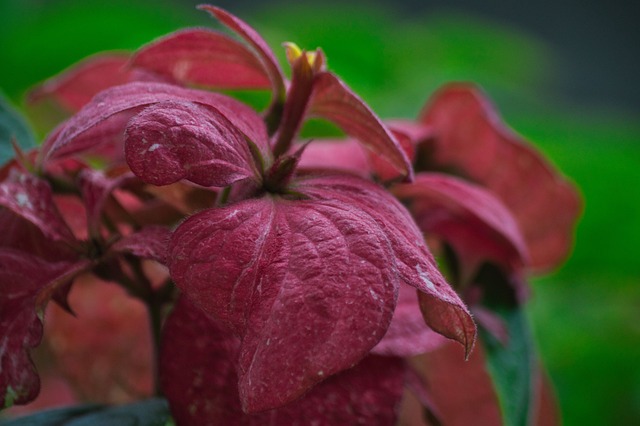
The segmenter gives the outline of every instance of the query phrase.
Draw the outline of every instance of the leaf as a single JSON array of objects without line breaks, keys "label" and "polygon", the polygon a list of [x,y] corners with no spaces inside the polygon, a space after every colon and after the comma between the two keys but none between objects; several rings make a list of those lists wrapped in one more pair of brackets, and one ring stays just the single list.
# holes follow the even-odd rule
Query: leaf
[{"label": "leaf", "polygon": [[78,176],[78,183],[87,212],[87,223],[89,230],[89,234],[93,237],[100,235],[100,229],[103,211],[108,200],[114,190],[127,182],[135,178],[130,172],[113,179],[106,176],[103,172],[90,169],[82,169]]},{"label": "leaf", "polygon": [[101,91],[110,87],[126,83],[132,80],[132,71],[125,68],[130,56],[125,53],[101,53],[85,59],[74,65],[57,76],[49,79],[33,89],[28,93],[27,102],[32,105],[47,102],[54,102],[68,113],[75,113],[90,101],[92,97]]},{"label": "leaf", "polygon": [[437,412],[437,417],[441,425],[452,426],[462,426],[473,425],[494,426],[509,425],[503,421],[496,393],[490,376],[486,368],[484,349],[479,344],[467,360],[463,359],[461,348],[449,343],[412,361],[412,364],[424,381],[430,402]]},{"label": "leaf", "polygon": [[467,355],[471,350],[475,340],[476,327],[467,308],[436,267],[435,261],[425,244],[422,234],[415,224],[408,211],[396,200],[378,186],[353,176],[335,174],[301,179],[294,190],[319,199],[330,199],[342,201],[346,205],[353,205],[373,218],[389,240],[400,278],[406,284],[418,289],[421,308],[426,323],[435,331],[462,344],[466,349]]},{"label": "leaf", "polygon": [[239,351],[240,341],[224,330],[219,323],[208,317],[183,296],[178,302],[165,326],[161,356],[161,383],[169,401],[172,413],[178,424],[205,424],[214,418],[219,424],[249,426],[303,424],[334,425],[366,424],[371,425],[390,425],[395,423],[396,413],[402,393],[404,378],[404,364],[402,360],[395,358],[369,356],[353,368],[328,378],[299,399],[280,408],[250,415],[243,413],[238,395],[237,373],[234,365]]},{"label": "leaf", "polygon": [[63,219],[54,202],[51,188],[47,182],[37,177],[14,169],[10,173],[9,178],[0,184],[0,205],[8,209],[32,223],[48,238],[54,241],[59,241],[70,243],[75,242],[75,237]]},{"label": "leaf", "polygon": [[170,420],[169,408],[165,399],[161,398],[154,398],[130,404],[111,407],[94,404],[89,404],[45,411],[11,420],[3,424],[3,426],[18,426],[22,425],[35,426],[108,426],[112,425],[133,426],[166,426]]},{"label": "leaf", "polygon": [[68,261],[74,261],[77,257],[77,252],[63,242],[56,242],[52,241],[45,236],[40,229],[27,220],[8,209],[0,208],[0,236],[0,247],[5,247],[29,253],[49,262]]},{"label": "leaf", "polygon": [[32,148],[36,146],[35,138],[25,119],[11,106],[2,93],[0,93],[0,166],[14,158],[15,154],[14,149],[11,144],[12,140],[16,141],[18,146],[24,150]]},{"label": "leaf", "polygon": [[64,426],[110,426],[115,424],[125,426],[165,426],[170,420],[170,415],[168,405],[166,400],[162,398],[154,398],[130,404],[112,407],[89,413],[85,415],[74,419]]},{"label": "leaf", "polygon": [[142,301],[133,297],[122,287],[113,283],[105,282],[90,274],[86,274],[76,279],[69,297],[69,303],[75,314],[71,315],[55,306],[47,310],[45,329],[45,338],[57,369],[76,393],[84,399],[102,403],[124,403],[153,395],[153,382],[154,364],[148,310]]},{"label": "leaf", "polygon": [[168,242],[169,243],[171,232],[168,228],[161,226],[147,225],[139,231],[124,237],[115,243],[111,248],[112,251],[119,252],[127,252],[139,257],[155,260],[165,265],[167,261]]},{"label": "leaf", "polygon": [[347,139],[343,140],[314,140],[306,146],[297,167],[301,168],[318,169],[318,168],[327,169],[338,170],[357,174],[365,178],[369,176],[370,169],[367,157],[360,145],[354,139]]},{"label": "leaf", "polygon": [[188,102],[164,101],[149,107],[131,119],[125,131],[125,153],[128,164],[136,175],[145,182],[158,186],[171,184],[184,179],[205,186],[224,187],[242,179],[252,178],[257,181],[261,178],[259,168],[254,162],[249,146],[243,134],[223,115],[215,109],[207,106]]},{"label": "leaf", "polygon": [[44,307],[55,291],[89,266],[89,261],[80,261],[76,263],[65,262],[49,263],[29,254],[6,248],[1,248],[0,254],[0,335],[3,343],[0,347],[0,395],[4,408],[17,404],[25,404],[34,399],[39,391],[39,378],[29,355],[29,350],[39,345],[42,338],[42,319]]},{"label": "leaf", "polygon": [[148,82],[134,82],[104,90],[69,120],[56,129],[45,141],[43,149],[43,161],[65,156],[92,149],[107,144],[117,144],[122,142],[122,134],[130,118],[145,107],[165,101],[184,101],[202,104],[215,109],[226,118],[256,145],[265,158],[269,158],[269,146],[265,125],[259,116],[249,107],[231,98],[215,93],[192,89],[187,89],[172,85]]},{"label": "leaf", "polygon": [[372,349],[372,353],[379,355],[409,357],[429,352],[436,349],[447,342],[445,338],[428,327],[425,323],[420,307],[417,293],[415,289],[406,285],[400,285],[398,300],[390,326],[381,341]]},{"label": "leaf", "polygon": [[490,192],[483,188],[458,178],[439,173],[419,173],[413,183],[397,185],[393,189],[394,194],[402,201],[408,204],[409,208],[419,227],[426,235],[436,236],[454,248],[462,275],[460,279],[464,287],[475,275],[482,262],[490,261],[499,264],[508,271],[521,271],[528,263],[527,249],[523,237],[513,216],[503,203]]},{"label": "leaf", "polygon": [[85,404],[68,407],[40,411],[33,414],[26,415],[3,421],[1,426],[65,426],[74,418],[80,417],[105,407],[98,404]]},{"label": "leaf", "polygon": [[199,8],[208,12],[222,23],[241,37],[250,45],[254,48],[261,62],[263,67],[271,82],[274,96],[274,100],[279,99],[284,95],[285,87],[283,74],[277,60],[272,51],[264,39],[254,29],[241,19],[220,8],[208,5],[200,5]]},{"label": "leaf", "polygon": [[492,378],[503,416],[505,425],[511,426],[528,425],[533,422],[536,410],[536,396],[539,371],[535,348],[524,310],[517,300],[517,293],[509,281],[511,277],[491,264],[485,264],[477,275],[475,286],[481,289],[480,307],[491,313],[501,321],[508,337],[506,341],[495,335],[494,330],[483,328],[482,322],[480,335],[486,354],[487,368]]},{"label": "leaf", "polygon": [[181,83],[212,87],[223,89],[269,89],[271,85],[270,76],[259,58],[242,44],[222,34],[208,30],[194,28],[176,32],[161,38],[139,49],[131,60],[131,66],[140,67],[172,78]]},{"label": "leaf", "polygon": [[504,345],[493,336],[481,329],[481,338],[486,350],[486,354],[489,370],[493,380],[503,413],[505,425],[512,426],[525,426],[531,424],[534,414],[535,406],[534,402],[537,370],[535,352],[531,334],[523,310],[516,307],[511,308],[500,308],[496,312],[506,325],[509,337],[508,342]]},{"label": "leaf", "polygon": [[356,138],[367,148],[385,159],[408,179],[412,179],[412,167],[406,153],[395,137],[368,106],[340,80],[334,74],[323,72],[317,75],[314,82],[313,90],[308,109],[309,116],[324,118],[336,124],[347,134]]},{"label": "leaf", "polygon": [[375,221],[356,207],[337,200],[303,200],[291,201],[268,197],[242,201],[226,207],[206,210],[190,217],[177,228],[172,238],[170,264],[171,276],[186,296],[200,308],[242,337],[239,362],[240,397],[245,411],[254,412],[280,406],[293,400],[327,377],[354,365],[365,356],[383,335],[391,319],[398,285],[392,255],[387,238]]},{"label": "leaf", "polygon": [[507,128],[482,92],[472,85],[454,84],[445,87],[435,94],[420,115],[420,121],[432,129],[434,136],[433,151],[427,160],[432,166],[452,168],[464,176],[494,192],[514,214],[526,240],[533,267],[538,270],[547,270],[556,266],[566,258],[571,248],[575,223],[581,211],[581,202],[576,189],[559,174],[544,158],[521,138]]}]

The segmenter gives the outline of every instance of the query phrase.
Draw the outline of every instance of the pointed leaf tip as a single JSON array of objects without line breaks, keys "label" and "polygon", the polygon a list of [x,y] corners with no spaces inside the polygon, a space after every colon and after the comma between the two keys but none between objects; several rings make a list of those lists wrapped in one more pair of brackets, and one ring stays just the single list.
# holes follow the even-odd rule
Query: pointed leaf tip
[{"label": "pointed leaf tip", "polygon": [[207,11],[224,25],[230,29],[243,39],[254,48],[271,82],[274,95],[274,99],[280,99],[284,94],[285,89],[284,76],[275,55],[266,42],[255,29],[239,18],[225,10],[221,8],[204,4],[198,6],[198,9]]},{"label": "pointed leaf tip", "polygon": [[393,167],[410,181],[413,179],[413,169],[407,154],[396,138],[364,101],[357,96],[346,84],[333,74],[329,72],[321,72],[315,77],[312,96],[309,102],[309,116],[314,116],[326,119],[334,123],[351,136],[357,139],[360,143],[371,151],[387,160]]}]

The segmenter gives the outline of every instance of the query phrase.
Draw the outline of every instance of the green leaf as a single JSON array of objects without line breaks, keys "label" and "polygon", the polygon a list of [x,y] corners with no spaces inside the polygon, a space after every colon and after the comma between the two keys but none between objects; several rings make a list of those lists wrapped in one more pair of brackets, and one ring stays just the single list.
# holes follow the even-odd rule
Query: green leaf
[{"label": "green leaf", "polygon": [[486,349],[488,369],[493,381],[500,403],[505,426],[524,426],[529,425],[533,416],[534,405],[535,377],[536,362],[534,345],[525,314],[521,308],[501,306],[494,309],[495,313],[502,319],[508,331],[509,338],[506,343],[500,343],[492,334],[481,328],[480,337]]},{"label": "green leaf", "polygon": [[45,411],[32,415],[18,418],[4,422],[0,422],[0,426],[108,426],[112,425],[127,426],[164,426],[173,424],[166,399],[156,398],[130,404],[111,407],[96,405],[85,405]]},{"label": "green leaf", "polygon": [[505,426],[527,426],[532,424],[535,418],[538,363],[534,341],[523,307],[517,296],[518,283],[495,264],[485,263],[480,269],[475,280],[482,288],[483,296],[482,305],[493,313],[497,319],[501,321],[506,331],[507,338],[484,327],[481,321],[479,336],[485,350],[487,369],[493,382]]},{"label": "green leaf", "polygon": [[11,106],[2,93],[0,93],[0,166],[14,157],[14,151],[11,142],[13,139],[24,150],[32,148],[36,145],[34,136],[26,122],[19,112]]}]

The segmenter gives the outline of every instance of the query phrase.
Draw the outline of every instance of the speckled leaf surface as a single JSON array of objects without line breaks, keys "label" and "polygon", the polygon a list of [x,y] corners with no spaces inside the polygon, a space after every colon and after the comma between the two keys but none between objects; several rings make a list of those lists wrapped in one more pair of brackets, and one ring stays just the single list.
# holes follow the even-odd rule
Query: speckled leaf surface
[{"label": "speckled leaf surface", "polygon": [[207,210],[191,217],[177,228],[172,239],[170,268],[172,277],[183,292],[203,310],[223,322],[242,338],[239,361],[240,393],[244,408],[250,412],[273,408],[289,402],[326,377],[356,364],[381,338],[389,324],[396,300],[397,280],[393,257],[387,238],[376,222],[356,208],[334,200],[293,201],[266,198],[243,201],[223,208]]},{"label": "speckled leaf surface", "polygon": [[56,129],[44,142],[43,151],[44,159],[55,158],[95,148],[104,144],[115,143],[122,139],[122,134],[129,119],[143,108],[164,101],[188,101],[206,105],[216,109],[254,143],[265,156],[269,153],[267,136],[265,126],[261,119],[251,108],[240,102],[226,96],[210,92],[160,83],[144,82],[134,82],[107,89],[96,96],[75,115]]},{"label": "speckled leaf surface", "polygon": [[39,378],[29,355],[29,350],[39,345],[42,338],[42,321],[43,309],[57,287],[67,282],[73,276],[87,267],[88,262],[82,261],[75,263],[65,262],[49,263],[29,254],[3,247],[0,251],[0,396],[3,402],[3,407],[28,403],[36,397],[39,391]]},{"label": "speckled leaf surface", "polygon": [[254,414],[246,414],[242,411],[238,391],[238,377],[235,364],[240,348],[240,341],[183,297],[179,301],[168,320],[164,331],[161,362],[161,378],[163,389],[168,398],[173,416],[178,425],[205,424],[215,419],[216,424],[234,426],[269,426],[314,424],[320,426],[343,426],[359,424],[387,426],[395,424],[404,382],[404,364],[399,358],[368,356],[354,367],[325,380],[300,398],[282,407]]},{"label": "speckled leaf surface", "polygon": [[468,353],[473,346],[475,339],[476,327],[466,306],[437,269],[434,258],[427,248],[422,234],[413,221],[409,213],[399,202],[380,187],[370,182],[362,180],[354,176],[327,175],[300,180],[297,190],[315,197],[338,200],[347,205],[352,204],[375,220],[387,237],[391,246],[399,276],[404,283],[419,290],[420,303],[425,321],[435,331],[462,344]]},{"label": "speckled leaf surface", "polygon": [[127,126],[125,134],[125,153],[126,159],[133,172],[145,182],[155,185],[167,185],[185,179],[204,186],[222,187],[243,179],[250,178],[259,179],[259,172],[244,136],[228,119],[214,108],[189,102],[165,101],[151,106],[132,118]]},{"label": "speckled leaf surface", "polygon": [[18,171],[14,169],[5,181],[0,184],[0,206],[5,207],[35,225],[45,236],[54,241],[61,241],[70,242],[75,240],[73,234],[63,219],[60,213],[55,206],[51,189],[47,182],[35,176]]}]

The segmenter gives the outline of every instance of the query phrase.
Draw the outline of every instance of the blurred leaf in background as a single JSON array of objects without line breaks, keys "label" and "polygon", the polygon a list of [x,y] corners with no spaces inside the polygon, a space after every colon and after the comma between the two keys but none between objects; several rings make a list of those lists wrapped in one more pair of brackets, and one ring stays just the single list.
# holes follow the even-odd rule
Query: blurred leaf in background
[{"label": "blurred leaf in background", "polygon": [[[558,390],[565,424],[640,424],[640,315],[640,265],[637,245],[640,240],[640,120],[632,113],[573,104],[557,95],[563,59],[548,46],[517,28],[461,12],[443,11],[426,16],[402,14],[389,5],[316,2],[303,3],[256,2],[251,6],[247,2],[219,3],[257,27],[283,59],[283,50],[277,48],[282,41],[292,41],[307,49],[322,47],[332,68],[383,117],[415,117],[430,93],[444,82],[456,80],[475,81],[489,93],[514,129],[533,142],[581,188],[585,201],[585,213],[577,231],[575,253],[561,270],[536,281],[529,313],[542,357]],[[0,69],[0,86],[14,103],[20,103],[24,90],[88,55],[104,50],[132,49],[183,26],[218,26],[206,15],[193,9],[195,1],[86,1],[0,0],[0,49],[3,65]]]}]

